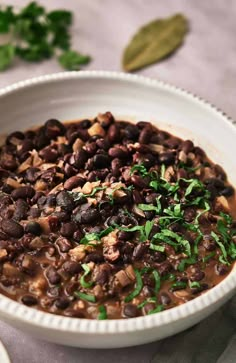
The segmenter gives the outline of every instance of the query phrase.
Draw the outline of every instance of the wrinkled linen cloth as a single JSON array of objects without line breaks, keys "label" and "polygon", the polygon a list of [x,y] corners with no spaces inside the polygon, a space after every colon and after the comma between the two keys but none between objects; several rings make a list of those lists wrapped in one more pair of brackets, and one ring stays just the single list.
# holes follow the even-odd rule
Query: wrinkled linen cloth
[{"label": "wrinkled linen cloth", "polygon": [[[177,12],[182,12],[187,16],[190,22],[190,31],[183,46],[171,57],[162,62],[142,70],[138,74],[166,81],[195,93],[216,105],[236,120],[235,88],[236,80],[236,65],[235,61],[236,51],[235,35],[236,31],[236,2],[232,0],[225,1],[219,0],[204,1],[186,0],[95,0],[91,1],[85,0],[39,0],[49,9],[65,7],[72,10],[75,15],[74,27],[72,31],[74,48],[92,55],[93,61],[85,70],[106,70],[121,71],[121,61],[122,51],[130,38],[139,27],[154,18],[170,16]],[[136,347],[110,350],[94,350],[66,347],[38,340],[19,331],[0,321],[0,338],[8,350],[12,363],[165,363],[236,363],[236,297],[222,308],[199,324],[178,335],[156,342]],[[19,61],[9,70],[0,74],[0,88],[17,81],[49,73],[58,72],[62,70],[54,59],[37,64],[30,64]],[[2,0],[1,4],[11,4],[19,7],[29,2],[24,0]]]}]

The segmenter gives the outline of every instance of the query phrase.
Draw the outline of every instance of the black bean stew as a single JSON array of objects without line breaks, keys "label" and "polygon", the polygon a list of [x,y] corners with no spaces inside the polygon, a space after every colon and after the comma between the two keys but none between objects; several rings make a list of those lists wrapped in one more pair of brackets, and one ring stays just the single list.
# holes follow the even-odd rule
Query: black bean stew
[{"label": "black bean stew", "polygon": [[0,291],[5,295],[26,305],[52,313],[75,317],[95,319],[129,318],[158,312],[187,302],[216,285],[229,273],[236,258],[236,233],[234,189],[229,184],[224,170],[210,161],[202,149],[196,146],[189,140],[184,141],[143,121],[134,124],[123,121],[116,121],[110,112],[97,116],[93,121],[87,120],[64,124],[52,118],[36,131],[14,132],[9,135],[1,148],[0,161]]}]

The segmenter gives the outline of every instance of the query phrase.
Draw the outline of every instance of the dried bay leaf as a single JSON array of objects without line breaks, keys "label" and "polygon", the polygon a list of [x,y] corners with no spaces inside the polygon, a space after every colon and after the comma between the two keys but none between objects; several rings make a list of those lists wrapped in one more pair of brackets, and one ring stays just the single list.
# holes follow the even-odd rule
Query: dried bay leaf
[{"label": "dried bay leaf", "polygon": [[176,50],[181,45],[188,30],[188,20],[181,14],[177,14],[167,19],[158,19],[151,22],[141,28],[134,36],[129,44],[126,48],[123,55],[123,68],[127,71],[133,71],[145,67],[158,61],[166,57]]}]

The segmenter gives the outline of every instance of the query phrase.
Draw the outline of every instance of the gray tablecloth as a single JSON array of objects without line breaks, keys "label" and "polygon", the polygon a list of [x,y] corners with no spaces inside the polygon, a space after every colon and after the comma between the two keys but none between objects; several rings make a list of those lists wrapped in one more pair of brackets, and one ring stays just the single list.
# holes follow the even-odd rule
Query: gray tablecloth
[{"label": "gray tablecloth", "polygon": [[[208,100],[222,109],[230,116],[236,120],[235,92],[236,74],[236,44],[235,40],[236,26],[236,2],[232,0],[223,1],[219,0],[198,1],[190,0],[92,0],[41,0],[48,8],[65,7],[75,12],[75,23],[73,31],[73,40],[75,48],[93,56],[93,62],[85,69],[121,70],[120,66],[122,50],[131,36],[137,29],[141,25],[156,17],[167,16],[177,12],[183,12],[190,20],[190,32],[186,39],[184,46],[172,57],[158,64],[141,71],[140,74],[163,80],[189,90]],[[235,326],[236,310],[236,301],[231,301],[229,304],[197,326],[177,336],[143,346],[116,350],[103,350],[97,351],[65,347],[43,342],[32,338],[12,328],[4,323],[0,323],[0,338],[5,343],[13,363],[66,363],[92,363],[124,362],[135,363],[188,363],[192,362],[211,363],[231,363],[236,362],[236,330]],[[23,79],[47,73],[57,72],[61,70],[56,61],[52,60],[37,65],[18,62],[16,66],[4,73],[0,74],[0,87],[4,86]],[[5,0],[0,3],[13,4],[19,6],[24,5],[28,1],[18,0]]]}]

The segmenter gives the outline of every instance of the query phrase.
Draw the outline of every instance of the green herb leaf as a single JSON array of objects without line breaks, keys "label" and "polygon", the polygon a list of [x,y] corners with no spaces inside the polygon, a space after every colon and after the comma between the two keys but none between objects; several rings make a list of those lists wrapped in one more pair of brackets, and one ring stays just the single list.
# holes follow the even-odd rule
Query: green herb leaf
[{"label": "green herb leaf", "polygon": [[141,174],[144,177],[148,175],[148,172],[146,168],[143,164],[137,164],[133,166],[132,167],[130,171],[130,175],[134,174],[135,171],[138,171],[140,175]]},{"label": "green herb leaf", "polygon": [[96,299],[94,295],[84,293],[77,291],[75,291],[74,294],[75,296],[80,298],[82,300],[87,301],[92,303],[96,303]]},{"label": "green herb leaf", "polygon": [[202,262],[205,263],[210,259],[216,255],[216,253],[215,252],[211,252],[211,253],[207,255],[202,258]]},{"label": "green herb leaf", "polygon": [[149,247],[150,249],[156,251],[160,252],[164,252],[165,250],[165,246],[156,245],[152,243],[151,243]]},{"label": "green herb leaf", "polygon": [[236,247],[235,243],[231,241],[229,246],[228,253],[233,260],[235,260],[236,258]]},{"label": "green herb leaf", "polygon": [[149,311],[148,314],[149,315],[156,313],[158,313],[164,310],[164,306],[162,305],[158,305],[158,306],[154,308],[154,309]]},{"label": "green herb leaf", "polygon": [[107,318],[107,314],[106,309],[104,305],[100,305],[102,306],[99,306],[98,310],[99,309],[98,321],[99,320],[106,320]]},{"label": "green herb leaf", "polygon": [[15,50],[14,46],[9,44],[5,44],[5,45],[0,46],[0,71],[3,71],[10,67],[13,62],[13,61],[15,54]]},{"label": "green herb leaf", "polygon": [[115,229],[111,226],[107,228],[99,233],[89,233],[84,236],[80,241],[80,244],[87,244],[92,241],[95,240],[100,240],[100,239],[108,234],[114,230]]},{"label": "green herb leaf", "polygon": [[154,277],[155,281],[155,284],[154,291],[156,295],[159,291],[161,286],[161,281],[159,273],[158,273],[155,269],[152,273]]},{"label": "green herb leaf", "polygon": [[227,257],[227,253],[226,249],[224,245],[220,240],[219,236],[214,232],[212,230],[211,235],[219,246],[221,250],[222,254],[220,257],[220,262],[222,262],[224,264],[230,265],[229,264]]},{"label": "green herb leaf", "polygon": [[189,196],[195,188],[196,189],[201,189],[205,188],[201,181],[197,179],[188,180],[184,179],[183,179],[184,181],[189,182],[190,182],[189,186],[187,188],[185,193],[185,197]]},{"label": "green herb leaf", "polygon": [[141,303],[138,305],[137,306],[139,309],[144,307],[146,304],[151,303],[156,303],[157,299],[156,297],[151,297],[145,300]]},{"label": "green herb leaf", "polygon": [[182,43],[185,35],[188,29],[187,19],[182,14],[178,14],[166,19],[157,19],[144,26],[135,34],[130,43],[125,49],[123,57],[123,68],[127,71],[133,71],[145,67],[166,57],[175,51]]},{"label": "green herb leaf", "polygon": [[85,277],[89,274],[90,274],[91,271],[88,265],[86,264],[82,264],[82,267],[84,271],[85,271],[83,275],[81,276],[80,281],[81,286],[85,288],[89,288],[94,285],[94,282],[90,281],[92,282],[87,282],[85,281]]},{"label": "green herb leaf", "polygon": [[174,283],[174,285],[173,283],[171,287],[174,291],[174,289],[178,290],[177,289],[181,290],[179,289],[185,289],[187,287],[187,283],[186,282],[178,281]]},{"label": "green herb leaf", "polygon": [[191,282],[190,281],[189,286],[191,289],[196,288],[200,288],[201,286],[199,282],[195,281],[193,282]]},{"label": "green herb leaf", "polygon": [[185,270],[185,266],[188,265],[195,264],[197,261],[196,257],[194,256],[190,258],[182,259],[178,265],[178,269],[181,273],[182,272]]},{"label": "green herb leaf", "polygon": [[141,274],[137,269],[134,269],[134,270],[136,277],[136,284],[135,288],[131,294],[127,296],[126,296],[124,301],[127,302],[133,301],[132,300],[133,298],[139,295],[142,289],[143,285]]},{"label": "green herb leaf", "polygon": [[0,33],[7,33],[10,31],[10,27],[14,21],[15,19],[15,17],[13,13],[12,8],[13,7],[9,6],[5,8],[7,9],[0,9]]},{"label": "green herb leaf", "polygon": [[91,57],[87,55],[83,55],[77,52],[78,51],[68,50],[59,56],[58,60],[61,66],[64,68],[68,70],[79,70],[81,66],[81,65],[85,65],[89,63],[91,61]]}]

